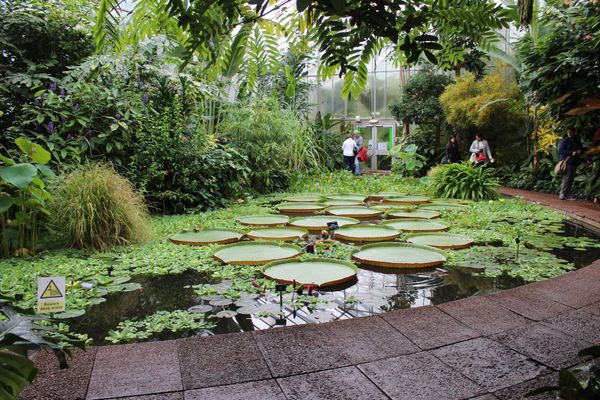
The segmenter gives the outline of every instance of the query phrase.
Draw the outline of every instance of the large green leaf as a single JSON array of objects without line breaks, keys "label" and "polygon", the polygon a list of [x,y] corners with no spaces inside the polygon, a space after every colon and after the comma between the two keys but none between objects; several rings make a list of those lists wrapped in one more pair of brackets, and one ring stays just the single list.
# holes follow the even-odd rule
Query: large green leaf
[{"label": "large green leaf", "polygon": [[6,212],[12,205],[14,202],[14,200],[10,197],[0,196],[0,213]]},{"label": "large green leaf", "polygon": [[23,138],[19,138],[14,141],[20,149],[29,156],[30,160],[34,163],[45,165],[50,161],[51,157],[51,153],[44,148],[43,146],[35,144]]},{"label": "large green leaf", "polygon": [[20,189],[26,188],[33,180],[37,175],[37,169],[34,165],[27,163],[22,163],[11,166],[0,167],[0,177],[5,180],[9,183],[15,186]]}]

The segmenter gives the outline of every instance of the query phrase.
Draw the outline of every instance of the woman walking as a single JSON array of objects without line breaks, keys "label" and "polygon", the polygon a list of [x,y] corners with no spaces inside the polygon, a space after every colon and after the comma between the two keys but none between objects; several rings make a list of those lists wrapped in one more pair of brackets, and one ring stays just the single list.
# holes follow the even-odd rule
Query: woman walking
[{"label": "woman walking", "polygon": [[495,161],[493,157],[488,143],[479,132],[475,136],[475,140],[471,143],[470,149],[471,155],[470,160],[477,165],[481,165],[488,162],[494,163]]},{"label": "woman walking", "polygon": [[583,148],[581,141],[576,135],[575,129],[572,127],[568,127],[566,136],[560,141],[558,149],[559,157],[561,161],[566,160],[567,167],[566,167],[561,184],[559,198],[561,200],[575,200],[575,198],[571,196],[571,189],[577,167],[579,163]]},{"label": "woman walking", "polygon": [[455,163],[460,161],[460,156],[459,147],[456,136],[455,134],[452,134],[446,146],[446,157],[447,163]]}]

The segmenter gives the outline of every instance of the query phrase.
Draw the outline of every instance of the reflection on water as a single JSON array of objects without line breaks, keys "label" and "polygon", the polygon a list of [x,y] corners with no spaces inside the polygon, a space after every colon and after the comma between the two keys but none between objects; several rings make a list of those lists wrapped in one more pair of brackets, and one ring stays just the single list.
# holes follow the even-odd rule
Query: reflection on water
[{"label": "reflection on water", "polygon": [[[357,276],[357,280],[325,290],[320,290],[317,297],[288,293],[282,294],[283,306],[280,306],[280,295],[276,293],[265,293],[260,295],[244,296],[233,304],[213,308],[212,314],[228,309],[239,312],[234,318],[220,318],[212,333],[223,333],[272,328],[283,323],[290,325],[324,322],[370,315],[383,312],[442,303],[478,295],[483,295],[522,285],[524,281],[504,275],[494,279],[479,275],[478,270],[467,268],[404,269],[378,268],[360,266]],[[193,291],[183,287],[200,283],[212,283],[208,275],[189,271],[178,275],[151,277],[136,277],[132,281],[141,283],[142,290],[109,295],[105,303],[90,307],[84,316],[68,321],[73,331],[87,334],[94,339],[94,344],[104,344],[104,337],[122,321],[130,319],[141,319],[160,310],[170,311],[187,308],[199,304],[207,304],[219,296],[205,296],[199,299]],[[579,267],[587,265],[600,257],[600,249],[590,249],[586,251],[568,250],[563,249],[553,253],[574,263]],[[590,236],[586,231],[568,224],[565,228],[565,236]],[[181,338],[182,334],[164,333],[156,339]],[[227,282],[222,282],[218,287],[227,288]]]}]

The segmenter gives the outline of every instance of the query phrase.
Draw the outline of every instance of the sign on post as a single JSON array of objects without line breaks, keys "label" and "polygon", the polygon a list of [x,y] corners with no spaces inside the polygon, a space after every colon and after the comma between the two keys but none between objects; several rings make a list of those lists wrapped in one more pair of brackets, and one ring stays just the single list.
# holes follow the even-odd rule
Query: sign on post
[{"label": "sign on post", "polygon": [[38,313],[43,313],[60,312],[65,311],[65,277],[38,277]]}]

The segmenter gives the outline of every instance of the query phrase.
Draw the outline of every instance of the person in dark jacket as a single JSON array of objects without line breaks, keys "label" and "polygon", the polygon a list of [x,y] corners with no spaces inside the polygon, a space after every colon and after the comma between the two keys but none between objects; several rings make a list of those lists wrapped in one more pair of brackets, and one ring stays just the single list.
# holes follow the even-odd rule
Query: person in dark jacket
[{"label": "person in dark jacket", "polygon": [[580,139],[576,135],[575,129],[572,126],[567,129],[567,134],[560,142],[558,148],[559,160],[567,160],[567,167],[563,177],[560,189],[559,199],[564,200],[574,200],[570,193],[577,167],[580,161],[580,157],[583,151],[583,147]]},{"label": "person in dark jacket", "polygon": [[457,135],[452,134],[446,146],[446,155],[447,163],[455,163],[460,161],[460,155],[458,142],[456,136]]}]

